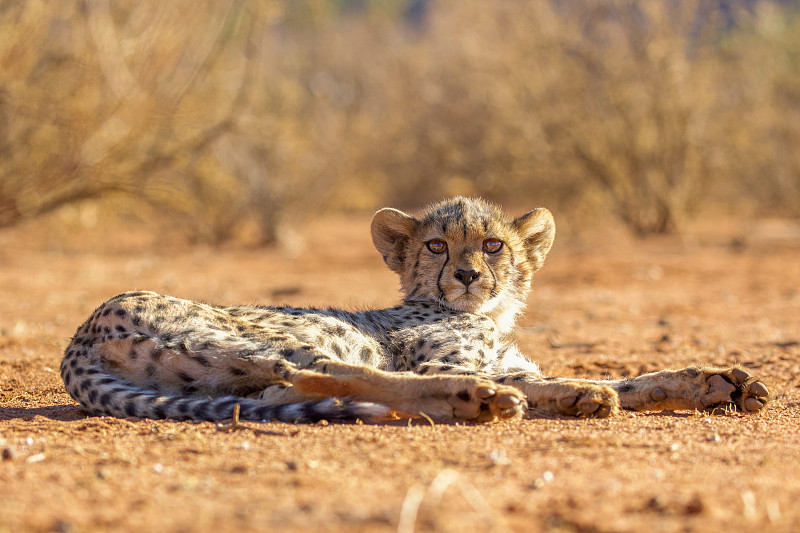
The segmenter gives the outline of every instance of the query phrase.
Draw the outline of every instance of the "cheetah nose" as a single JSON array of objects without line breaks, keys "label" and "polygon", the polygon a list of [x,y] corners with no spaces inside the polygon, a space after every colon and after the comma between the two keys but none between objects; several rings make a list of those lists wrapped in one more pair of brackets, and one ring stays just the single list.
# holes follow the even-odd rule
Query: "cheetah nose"
[{"label": "cheetah nose", "polygon": [[472,282],[476,280],[480,277],[480,273],[475,270],[462,270],[460,269],[455,272],[454,276],[466,286],[469,286]]}]

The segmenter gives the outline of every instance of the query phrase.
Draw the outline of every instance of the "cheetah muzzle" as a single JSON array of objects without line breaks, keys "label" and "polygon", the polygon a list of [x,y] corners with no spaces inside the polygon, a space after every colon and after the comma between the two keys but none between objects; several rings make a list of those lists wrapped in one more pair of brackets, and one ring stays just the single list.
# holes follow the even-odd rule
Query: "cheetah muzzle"
[{"label": "cheetah muzzle", "polygon": [[105,302],[80,326],[66,351],[60,370],[68,393],[93,415],[221,421],[231,417],[238,404],[241,419],[292,422],[378,420],[399,416],[422,416],[438,421],[486,421],[518,418],[527,413],[581,417],[607,417],[621,409],[642,410],[683,409],[737,409],[748,414],[762,410],[769,398],[768,387],[741,368],[700,367],[656,372],[630,379],[598,381],[544,377],[536,364],[520,353],[514,341],[514,324],[529,294],[533,275],[542,267],[556,235],[552,214],[542,207],[513,219],[481,199],[457,197],[431,206],[419,219],[391,208],[377,211],[371,225],[372,240],[389,268],[399,275],[404,301],[393,308],[356,312],[334,309],[252,306],[217,306],[141,291],[124,293]]}]

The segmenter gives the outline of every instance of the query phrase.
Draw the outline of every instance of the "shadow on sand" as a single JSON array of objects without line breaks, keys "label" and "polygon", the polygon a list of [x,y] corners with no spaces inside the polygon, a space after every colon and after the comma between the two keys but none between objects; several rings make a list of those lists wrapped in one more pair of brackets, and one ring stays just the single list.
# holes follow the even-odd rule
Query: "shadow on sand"
[{"label": "shadow on sand", "polygon": [[30,408],[12,408],[0,407],[0,420],[12,420],[16,419],[23,420],[31,420],[37,416],[42,416],[52,420],[63,421],[74,421],[84,419],[90,416],[84,409],[76,405],[56,405],[54,406],[49,406]]}]

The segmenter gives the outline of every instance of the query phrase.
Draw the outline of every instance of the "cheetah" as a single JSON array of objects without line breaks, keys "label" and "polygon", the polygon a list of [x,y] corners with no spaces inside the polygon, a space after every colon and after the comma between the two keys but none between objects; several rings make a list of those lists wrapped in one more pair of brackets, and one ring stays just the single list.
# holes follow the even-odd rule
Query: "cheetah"
[{"label": "cheetah", "polygon": [[456,197],[431,206],[419,219],[391,207],[378,210],[371,223],[372,241],[388,267],[400,276],[402,304],[386,309],[350,312],[346,310],[263,306],[217,306],[143,291],[127,292],[104,302],[77,331],[66,350],[60,370],[67,392],[93,415],[203,421],[219,421],[231,418],[237,405],[240,419],[300,423],[319,421],[373,421],[399,417],[424,417],[441,422],[515,419],[527,414],[606,417],[624,410],[698,409],[733,408],[749,414],[762,410],[769,400],[768,388],[742,368],[693,367],[677,370],[664,370],[622,380],[587,380],[545,377],[537,365],[521,353],[514,341],[515,322],[525,306],[534,273],[541,269],[555,237],[555,222],[547,208],[535,209],[513,220],[494,205],[477,198]]}]

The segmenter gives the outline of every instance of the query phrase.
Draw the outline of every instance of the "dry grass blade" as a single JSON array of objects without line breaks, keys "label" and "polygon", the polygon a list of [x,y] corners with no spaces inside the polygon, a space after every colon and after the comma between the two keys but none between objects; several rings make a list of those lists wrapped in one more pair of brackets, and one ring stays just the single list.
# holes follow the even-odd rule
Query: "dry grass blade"
[{"label": "dry grass blade", "polygon": [[464,480],[460,474],[454,470],[444,469],[437,474],[426,490],[422,485],[416,484],[409,488],[401,506],[400,515],[398,520],[397,533],[411,533],[415,531],[416,523],[423,505],[432,512],[439,508],[445,493],[452,486],[457,487],[462,497],[479,516],[491,531],[498,529],[497,520],[493,511],[483,496],[474,485]]}]

